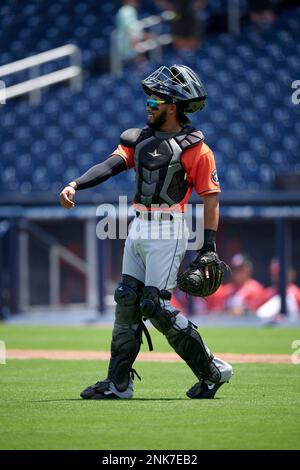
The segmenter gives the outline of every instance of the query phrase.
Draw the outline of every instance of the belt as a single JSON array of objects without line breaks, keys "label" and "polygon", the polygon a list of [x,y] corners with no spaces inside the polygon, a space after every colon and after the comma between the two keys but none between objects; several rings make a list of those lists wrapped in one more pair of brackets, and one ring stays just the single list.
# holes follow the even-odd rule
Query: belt
[{"label": "belt", "polygon": [[141,212],[140,211],[136,211],[136,217],[140,218],[144,220],[149,220],[149,221],[153,220],[160,221],[172,221],[174,217],[173,216],[170,212],[149,211],[145,211]]}]

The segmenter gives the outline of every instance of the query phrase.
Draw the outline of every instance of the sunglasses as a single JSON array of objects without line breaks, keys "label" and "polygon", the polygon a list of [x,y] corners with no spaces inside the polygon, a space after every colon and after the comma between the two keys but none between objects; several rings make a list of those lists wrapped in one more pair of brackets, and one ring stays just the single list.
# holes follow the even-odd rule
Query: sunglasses
[{"label": "sunglasses", "polygon": [[153,110],[158,110],[158,105],[161,104],[167,104],[167,102],[163,100],[154,99],[148,98],[146,102],[147,107],[149,107]]}]

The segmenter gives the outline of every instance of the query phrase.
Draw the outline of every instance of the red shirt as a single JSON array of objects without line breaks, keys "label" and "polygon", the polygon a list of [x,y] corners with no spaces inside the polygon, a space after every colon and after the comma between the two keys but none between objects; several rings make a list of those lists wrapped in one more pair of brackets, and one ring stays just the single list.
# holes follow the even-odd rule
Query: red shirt
[{"label": "red shirt", "polygon": [[[289,284],[287,287],[287,295],[294,297],[298,305],[298,306],[300,310],[300,289],[297,285],[293,284]],[[267,301],[279,293],[278,289],[272,286],[265,289],[265,302]]]},{"label": "red shirt", "polygon": [[232,283],[224,284],[212,295],[207,298],[208,304],[208,309],[217,311],[228,310],[241,307],[248,310],[255,312],[260,305],[265,301],[265,290],[264,286],[254,279],[250,279],[239,289]]}]

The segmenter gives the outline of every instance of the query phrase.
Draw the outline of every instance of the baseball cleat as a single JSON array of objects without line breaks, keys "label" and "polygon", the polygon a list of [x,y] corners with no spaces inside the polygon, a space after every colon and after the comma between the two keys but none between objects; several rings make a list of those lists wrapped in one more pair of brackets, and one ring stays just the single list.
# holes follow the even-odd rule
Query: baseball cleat
[{"label": "baseball cleat", "polygon": [[221,382],[214,384],[208,384],[204,381],[200,381],[190,388],[186,393],[187,396],[192,399],[213,399],[217,391],[223,384],[227,383],[229,382]]},{"label": "baseball cleat", "polygon": [[119,398],[118,396],[114,394],[110,389],[109,391],[110,381],[100,381],[95,384],[84,389],[80,394],[81,398],[86,399],[96,400],[101,399],[115,399]]},{"label": "baseball cleat", "polygon": [[128,399],[133,398],[133,382],[130,377],[128,386],[126,390],[122,391],[118,390],[114,383],[109,380],[100,381],[93,385],[88,387],[81,392],[80,396],[84,399],[98,400],[103,399]]}]

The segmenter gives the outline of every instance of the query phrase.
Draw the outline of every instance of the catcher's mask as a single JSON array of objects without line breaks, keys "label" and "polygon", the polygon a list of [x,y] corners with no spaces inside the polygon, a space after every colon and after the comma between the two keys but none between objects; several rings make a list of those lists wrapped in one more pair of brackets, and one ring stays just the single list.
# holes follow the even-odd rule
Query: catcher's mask
[{"label": "catcher's mask", "polygon": [[162,66],[142,81],[142,86],[146,94],[151,95],[156,95],[171,103],[175,103],[183,113],[192,113],[203,109],[204,107],[207,94],[205,87],[197,75],[187,66],[174,64],[169,68],[165,66]]}]

